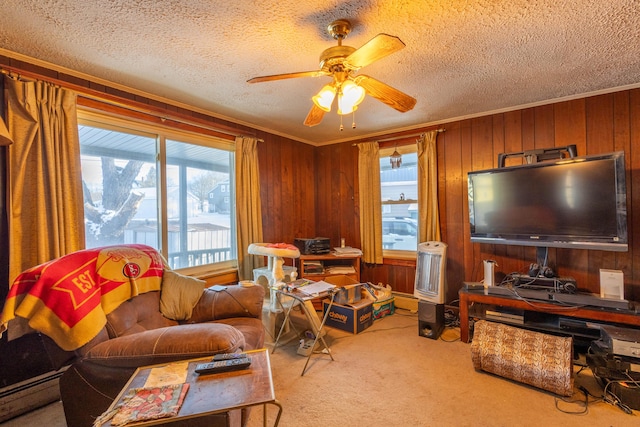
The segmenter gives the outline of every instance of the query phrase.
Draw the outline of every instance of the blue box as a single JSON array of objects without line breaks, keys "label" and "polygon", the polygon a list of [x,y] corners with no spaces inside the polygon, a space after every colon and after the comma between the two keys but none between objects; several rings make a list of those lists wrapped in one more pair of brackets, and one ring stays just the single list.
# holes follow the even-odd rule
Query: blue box
[{"label": "blue box", "polygon": [[[373,324],[373,320],[372,300],[366,299],[346,305],[336,304],[332,304],[326,320],[325,325],[335,328],[343,330],[350,333],[356,334],[361,332]],[[323,316],[327,313],[330,301],[324,299],[323,304]]]}]

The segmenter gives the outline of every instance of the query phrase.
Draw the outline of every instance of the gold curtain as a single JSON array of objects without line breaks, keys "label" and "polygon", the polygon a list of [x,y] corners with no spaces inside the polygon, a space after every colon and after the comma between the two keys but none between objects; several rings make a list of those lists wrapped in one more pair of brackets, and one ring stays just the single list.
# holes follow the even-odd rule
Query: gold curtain
[{"label": "gold curtain", "polygon": [[4,146],[11,145],[13,142],[10,135],[8,130],[5,124],[4,120],[0,115],[0,146]]},{"label": "gold curtain", "polygon": [[238,136],[236,140],[236,154],[235,158],[236,168],[235,176],[236,182],[236,220],[238,255],[238,274],[240,280],[251,280],[253,276],[253,269],[264,266],[264,258],[249,255],[247,251],[249,244],[263,242],[259,170],[257,146],[258,142],[256,138]]},{"label": "gold curtain", "polygon": [[361,247],[363,254],[362,261],[366,263],[377,264],[383,264],[382,225],[382,216],[380,174],[379,146],[377,142],[358,143],[359,152],[358,165],[360,220]]},{"label": "gold curtain", "polygon": [[419,206],[418,215],[419,219],[418,242],[435,241],[440,241],[441,237],[438,202],[438,182],[436,140],[438,131],[434,130],[423,134],[417,141],[418,165],[418,194]]},{"label": "gold curtain", "polygon": [[79,142],[76,109],[76,93],[45,82],[35,81],[25,82],[6,77],[5,82],[7,97],[7,125],[14,143],[9,146],[9,243],[10,247],[9,268],[10,283],[23,270],[84,248],[84,221]]}]

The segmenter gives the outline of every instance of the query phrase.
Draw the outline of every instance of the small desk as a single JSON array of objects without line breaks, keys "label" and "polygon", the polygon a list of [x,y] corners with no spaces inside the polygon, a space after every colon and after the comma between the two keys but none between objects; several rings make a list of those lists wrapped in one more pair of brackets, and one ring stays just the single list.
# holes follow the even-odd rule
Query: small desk
[{"label": "small desk", "polygon": [[[310,359],[317,343],[319,339],[333,362],[334,360],[333,355],[322,334],[324,326],[334,300],[335,293],[331,292],[323,292],[317,295],[308,295],[296,289],[289,291],[282,289],[276,289],[276,297],[280,306],[285,312],[285,317],[279,332],[275,340],[272,352],[275,352],[278,343],[290,317],[291,312],[294,307],[300,306],[312,328],[315,336],[311,352],[308,356],[302,371],[301,376],[305,374]],[[320,323],[318,325],[318,317],[311,301],[324,298],[330,298],[330,303]],[[291,298],[292,302],[286,308],[282,302],[282,298]]]},{"label": "small desk", "polygon": [[[196,364],[211,360],[211,357],[189,360],[186,380],[189,384],[189,389],[177,416],[136,423],[126,424],[134,426],[147,426],[160,425],[222,413],[232,410],[246,408],[254,406],[263,405],[263,426],[267,426],[267,405],[274,405],[279,409],[273,426],[278,426],[283,409],[280,403],[275,398],[269,355],[266,349],[246,352],[253,362],[248,369],[207,375],[199,375],[194,372]],[[118,396],[108,409],[115,408],[129,388],[142,387],[149,375],[151,368],[169,365],[167,364],[156,365],[138,368]],[[103,427],[111,427],[111,421],[107,421]]]}]

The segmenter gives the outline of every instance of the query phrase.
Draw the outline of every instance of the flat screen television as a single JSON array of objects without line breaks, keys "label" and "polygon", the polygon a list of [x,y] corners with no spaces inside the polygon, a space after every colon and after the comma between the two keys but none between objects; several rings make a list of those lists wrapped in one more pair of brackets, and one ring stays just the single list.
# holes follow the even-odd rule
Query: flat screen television
[{"label": "flat screen television", "polygon": [[486,170],[468,172],[468,185],[469,218],[472,242],[543,247],[572,248],[618,251],[628,251],[625,169],[624,152],[615,152],[606,154],[580,157]]}]

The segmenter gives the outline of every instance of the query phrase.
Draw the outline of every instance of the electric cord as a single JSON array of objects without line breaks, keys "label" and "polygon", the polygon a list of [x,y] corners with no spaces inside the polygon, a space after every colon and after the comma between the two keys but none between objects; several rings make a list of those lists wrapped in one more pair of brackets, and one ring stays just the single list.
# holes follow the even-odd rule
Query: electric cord
[{"label": "electric cord", "polygon": [[[528,284],[533,283],[534,279],[525,283],[513,285],[519,281],[513,276],[519,273],[514,272],[506,275],[498,286],[502,287],[510,291],[513,295],[517,297],[527,304],[532,307],[541,307],[541,303],[539,301],[528,298],[518,293],[518,288],[526,288]],[[569,311],[584,307],[584,305],[579,305],[571,304],[561,301],[557,301],[553,300],[554,310],[565,310]]]},{"label": "electric cord", "polygon": [[245,312],[245,313],[250,314],[250,311],[233,295],[226,289],[223,291],[232,298]]},{"label": "electric cord", "polygon": [[459,316],[451,309],[446,309],[444,313],[445,322],[445,326],[454,328],[460,326]]},{"label": "electric cord", "polygon": [[460,341],[459,328],[446,326],[445,329],[446,330],[453,330],[458,331],[458,335],[453,338],[455,339],[447,339],[444,337],[444,333],[441,333],[438,339],[440,340],[448,343]]},{"label": "electric cord", "polygon": [[[621,401],[618,396],[617,396],[608,389],[611,383],[624,381],[608,381],[604,388],[603,395],[597,395],[591,392],[583,385],[578,386],[578,390],[582,392],[583,398],[555,398],[555,405],[556,409],[563,413],[574,415],[587,415],[590,405],[603,402],[617,407],[629,415],[634,415],[632,409]],[[576,405],[580,408],[576,410],[570,410],[562,407],[563,404]],[[602,384],[603,379],[592,372],[594,377]],[[581,367],[575,375],[577,376],[587,368]]]},{"label": "electric cord", "polygon": [[603,386],[603,393],[600,399],[602,401],[618,408],[627,414],[634,415],[632,408],[623,402],[622,399],[611,390],[611,385],[617,383],[627,385],[630,383],[636,388],[640,388],[640,383],[626,372],[623,373],[629,380],[613,380],[601,376],[592,371],[592,374],[599,384]]},{"label": "electric cord", "polygon": [[611,384],[618,383],[625,383],[625,381],[607,381],[606,385],[604,388],[603,397],[603,401],[617,407],[629,415],[633,415],[633,411],[627,404],[623,403],[621,399],[614,393],[610,389]]},{"label": "electric cord", "polygon": [[[555,405],[556,409],[563,413],[567,414],[576,415],[586,415],[588,412],[589,404],[598,401],[591,401],[590,403],[589,397],[592,396],[587,389],[582,386],[578,388],[582,391],[584,398],[582,399],[577,399],[561,398],[555,397]],[[568,404],[576,405],[582,408],[577,410],[569,410],[561,408],[561,402]]]}]

